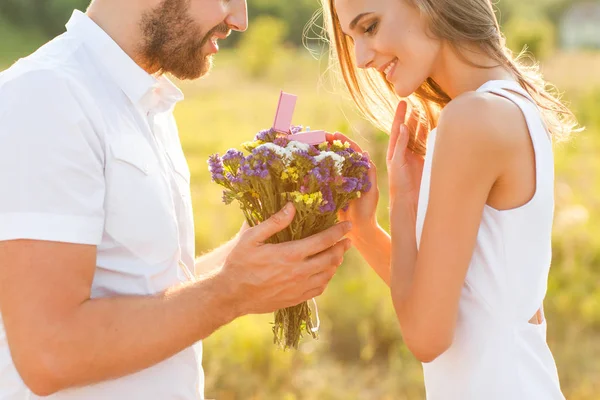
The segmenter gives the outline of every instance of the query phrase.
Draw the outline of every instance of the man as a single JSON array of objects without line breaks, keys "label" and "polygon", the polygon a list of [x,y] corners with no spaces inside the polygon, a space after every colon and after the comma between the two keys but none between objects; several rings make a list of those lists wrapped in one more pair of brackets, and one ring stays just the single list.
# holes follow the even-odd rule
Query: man
[{"label": "man", "polygon": [[[162,73],[193,80],[209,72],[211,55],[218,51],[217,41],[226,37],[231,30],[245,31],[247,24],[246,0],[94,0],[85,14],[75,11],[65,33],[0,74],[0,308],[3,324],[0,334],[0,399],[30,399],[48,395],[50,399],[203,399],[200,341],[240,315],[266,313],[310,299],[322,292],[351,244],[343,237],[351,227],[342,223],[323,233],[300,241],[276,245],[264,244],[267,239],[290,223],[296,210],[289,205],[268,221],[240,233],[234,240],[198,260],[194,260],[194,239],[188,168],[180,144],[172,111],[182,94]],[[187,281],[182,270],[215,271]]]}]

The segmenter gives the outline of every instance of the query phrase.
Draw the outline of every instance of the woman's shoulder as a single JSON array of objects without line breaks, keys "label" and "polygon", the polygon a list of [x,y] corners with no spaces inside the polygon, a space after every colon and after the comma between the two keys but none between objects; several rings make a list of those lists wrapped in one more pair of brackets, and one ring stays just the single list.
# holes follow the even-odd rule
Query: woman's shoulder
[{"label": "woman's shoulder", "polygon": [[524,115],[518,105],[503,97],[486,92],[466,92],[457,97],[447,104],[441,112],[437,130],[440,136],[446,136],[445,140],[440,137],[444,142],[460,143],[464,146],[479,148],[476,150],[491,150],[495,152],[512,151],[516,146],[520,146],[524,136],[528,131]]}]

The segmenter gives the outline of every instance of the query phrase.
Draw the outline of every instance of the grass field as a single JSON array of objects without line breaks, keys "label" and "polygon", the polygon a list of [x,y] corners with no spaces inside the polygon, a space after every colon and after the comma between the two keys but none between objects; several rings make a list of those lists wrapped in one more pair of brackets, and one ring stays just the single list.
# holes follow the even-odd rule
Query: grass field
[{"label": "grass field", "polygon": [[[387,289],[356,252],[352,251],[324,295],[318,299],[322,328],[319,341],[304,340],[298,352],[281,352],[273,346],[270,328],[271,316],[251,316],[240,319],[220,330],[205,342],[206,397],[222,400],[415,400],[424,398],[421,368],[403,344]],[[600,77],[600,54],[596,53],[557,54],[542,65],[548,79],[562,88],[587,130],[556,150],[556,217],[554,235],[554,258],[545,307],[549,323],[548,340],[556,358],[564,392],[569,400],[596,400],[600,392],[600,238]],[[191,168],[198,254],[209,250],[234,235],[243,221],[241,213],[236,207],[221,205],[221,189],[210,181],[206,161],[210,154],[225,151],[252,137],[256,131],[271,126],[279,91],[284,90],[299,95],[294,122],[330,131],[341,130],[361,143],[383,168],[382,155],[388,139],[356,116],[347,99],[333,90],[324,73],[325,65],[303,53],[285,51],[278,55],[277,62],[266,66],[264,78],[249,78],[236,53],[225,52],[217,57],[215,69],[210,76],[192,83],[180,82],[187,99],[175,109],[182,141]],[[382,188],[381,222],[386,225],[386,188]]]},{"label": "grass field", "polygon": [[[206,342],[205,366],[207,377],[207,395],[222,400],[244,399],[281,400],[423,399],[424,395],[421,368],[403,345],[387,289],[356,253],[351,253],[323,296],[318,299],[323,327],[319,341],[305,340],[299,352],[282,353],[271,344],[270,316],[245,317],[222,329]],[[557,178],[557,206],[554,242],[554,259],[546,305],[549,323],[548,340],[557,360],[564,392],[569,400],[593,400],[600,392],[600,250],[600,138],[600,119],[597,112],[600,106],[600,76],[594,72],[600,70],[600,54],[594,53],[558,54],[543,65],[547,77],[561,88],[588,129],[570,142],[556,148]],[[193,175],[193,192],[197,233],[196,239],[199,252],[212,248],[235,233],[242,221],[241,213],[234,207],[220,204],[220,189],[209,180],[205,159],[213,152],[223,152],[249,138],[257,131],[271,125],[280,89],[300,95],[294,122],[332,131],[338,129],[350,134],[380,160],[387,142],[387,136],[374,130],[356,115],[347,100],[334,91],[324,74],[325,64],[306,56],[290,54],[268,68],[266,76],[258,80],[248,78],[232,53],[218,55],[213,73],[200,81],[181,84],[187,98],[176,110],[183,142]],[[386,193],[384,188],[380,209],[381,221],[385,224]]]}]

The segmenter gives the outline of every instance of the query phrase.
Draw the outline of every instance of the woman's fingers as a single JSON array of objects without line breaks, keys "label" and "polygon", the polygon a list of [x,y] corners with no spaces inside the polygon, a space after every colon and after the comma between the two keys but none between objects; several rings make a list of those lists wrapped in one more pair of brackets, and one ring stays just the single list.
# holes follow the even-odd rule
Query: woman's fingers
[{"label": "woman's fingers", "polygon": [[393,129],[390,135],[388,146],[386,159],[388,163],[391,161],[394,155],[399,136],[400,136],[400,127],[396,128],[398,129]]},{"label": "woman's fingers", "polygon": [[362,154],[366,157],[369,163],[370,167],[368,172],[368,176],[372,183],[374,184],[376,180],[377,176],[377,171],[376,166],[372,160],[368,152],[369,151],[364,151]]},{"label": "woman's fingers", "polygon": [[409,139],[409,135],[408,128],[404,123],[400,127],[400,132],[397,138],[392,158],[391,160],[394,165],[399,167],[403,166],[406,162],[406,151]]},{"label": "woman's fingers", "polygon": [[391,161],[394,155],[396,147],[401,131],[401,127],[404,123],[406,115],[407,109],[407,104],[405,101],[401,101],[398,105],[392,126],[388,147],[386,159],[389,163]]},{"label": "woman's fingers", "polygon": [[397,107],[392,126],[392,132],[401,130],[400,129],[400,125],[404,123],[405,123],[407,110],[408,109],[408,105],[406,101],[402,100],[403,101],[400,101]]},{"label": "woman's fingers", "polygon": [[339,132],[336,132],[333,136],[333,140],[339,140],[343,142],[347,142],[350,143],[350,147],[355,151],[361,153],[363,153],[363,151],[359,145],[355,142],[343,134]]}]

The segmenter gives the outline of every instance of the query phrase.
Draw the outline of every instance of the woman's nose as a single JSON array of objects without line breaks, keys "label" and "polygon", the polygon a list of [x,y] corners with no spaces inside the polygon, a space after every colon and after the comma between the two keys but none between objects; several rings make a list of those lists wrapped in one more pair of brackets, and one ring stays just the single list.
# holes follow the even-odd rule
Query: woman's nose
[{"label": "woman's nose", "polygon": [[355,45],[355,52],[357,67],[363,69],[370,68],[373,64],[374,52],[367,47],[357,42]]}]

